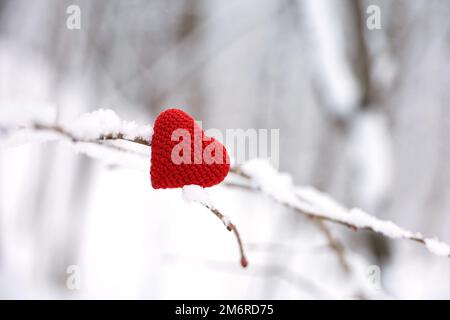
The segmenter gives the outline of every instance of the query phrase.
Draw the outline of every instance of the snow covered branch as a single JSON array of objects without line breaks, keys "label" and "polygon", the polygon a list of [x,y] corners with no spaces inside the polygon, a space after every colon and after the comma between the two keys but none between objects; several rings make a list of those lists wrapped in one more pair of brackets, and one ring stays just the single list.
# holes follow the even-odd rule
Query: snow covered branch
[{"label": "snow covered branch", "polygon": [[[230,177],[226,179],[225,185],[245,188],[263,193],[281,204],[315,220],[325,221],[345,226],[355,230],[367,230],[394,239],[405,239],[425,245],[428,250],[436,255],[450,257],[450,246],[440,241],[436,238],[428,238],[417,232],[412,232],[401,227],[390,221],[381,220],[357,208],[347,209],[327,195],[310,187],[299,187],[294,185],[289,175],[279,173],[264,160],[252,160],[241,165],[233,166]],[[118,147],[107,143],[122,140],[145,146],[151,147],[152,128],[148,126],[140,126],[133,122],[122,121],[112,110],[99,110],[83,116],[73,123],[51,124],[47,122],[35,122],[31,121],[24,125],[16,126],[0,124],[0,139],[22,130],[33,133],[44,132],[51,134],[50,138],[46,140],[58,140],[63,138],[75,144],[94,144],[100,147],[112,148],[124,154],[135,154],[142,166],[138,167],[148,172],[148,154],[140,154],[131,149]],[[217,216],[225,225],[236,236],[241,254],[241,265],[247,264],[240,236],[235,226],[208,201],[198,201]],[[332,236],[328,231],[326,225],[322,224],[319,227],[327,237],[331,246],[340,257],[341,264],[346,265],[342,252],[342,247]],[[89,155],[110,162],[112,155],[108,155],[106,160],[104,154],[83,151]],[[125,161],[118,161],[124,165],[131,165]]]},{"label": "snow covered branch", "polygon": [[151,146],[151,141],[144,137],[148,135],[127,134],[119,131],[113,131],[105,133],[101,133],[97,135],[93,138],[80,137],[70,131],[61,126],[57,125],[49,125],[36,123],[33,127],[36,130],[48,131],[61,134],[75,143],[79,142],[88,143],[100,143],[107,140],[123,140],[140,144],[147,146]]},{"label": "snow covered branch", "polygon": [[221,220],[225,227],[235,235],[238,244],[240,255],[240,263],[243,268],[248,267],[248,261],[246,257],[242,241],[239,233],[237,227],[233,224],[228,216],[222,214],[218,209],[213,206],[205,189],[199,186],[194,185],[191,185],[183,187],[183,198],[187,203],[195,202],[200,204],[212,212],[215,216]]},{"label": "snow covered branch", "polygon": [[[49,120],[30,120],[27,124],[18,126],[0,126],[1,132],[5,136],[12,132],[15,133],[17,130],[28,131],[44,132],[52,134],[44,141],[64,138],[75,144],[94,144],[121,152],[140,154],[134,151],[116,145],[106,144],[106,142],[122,140],[150,147],[152,138],[153,131],[150,126],[140,126],[133,122],[122,121],[112,110],[105,110],[101,109],[90,113],[84,114],[72,123],[61,125],[49,123]],[[228,230],[234,234],[237,240],[240,256],[240,265],[245,268],[248,264],[240,234],[237,228],[231,221],[228,216],[223,215],[217,208],[213,206],[206,192],[203,188],[196,186],[187,186],[183,188],[183,198],[188,202],[196,202],[201,204],[219,218]],[[93,155],[92,151],[82,150],[78,148],[77,151],[81,151],[91,156]],[[145,167],[149,165],[148,155],[140,155],[146,158],[146,162]]]},{"label": "snow covered branch", "polygon": [[412,232],[398,226],[391,221],[382,220],[370,215],[359,208],[348,209],[338,203],[329,196],[310,187],[296,187],[292,182],[288,175],[278,173],[267,161],[259,160],[252,160],[240,166],[233,167],[232,172],[243,179],[243,184],[237,184],[241,187],[246,187],[252,189],[258,190],[285,206],[293,209],[298,212],[311,218],[318,219],[331,222],[345,226],[355,230],[368,230],[393,239],[405,239],[420,243],[426,246],[429,251],[437,255],[450,257],[450,246],[436,238],[427,238],[418,232]]}]

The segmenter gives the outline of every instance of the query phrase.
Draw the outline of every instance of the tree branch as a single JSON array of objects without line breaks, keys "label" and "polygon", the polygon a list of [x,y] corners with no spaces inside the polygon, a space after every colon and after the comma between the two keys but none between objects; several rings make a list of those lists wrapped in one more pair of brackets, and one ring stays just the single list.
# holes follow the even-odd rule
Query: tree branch
[{"label": "tree branch", "polygon": [[[425,238],[419,233],[414,233],[399,227],[390,221],[381,220],[367,214],[360,210],[356,209],[348,210],[333,202],[333,206],[328,205],[332,202],[326,195],[314,190],[313,199],[307,199],[298,191],[294,185],[289,186],[285,191],[289,198],[280,195],[272,189],[267,185],[260,182],[261,178],[248,172],[243,166],[233,166],[230,172],[244,180],[244,184],[232,182],[225,182],[231,185],[253,189],[262,192],[281,204],[294,210],[299,213],[316,220],[328,221],[337,224],[345,226],[354,230],[366,230],[392,238],[401,238],[416,242],[425,245],[429,251],[435,254],[450,257],[450,246],[434,238]],[[93,139],[86,139],[80,138],[62,126],[52,125],[34,124],[27,128],[23,127],[23,129],[28,129],[53,132],[65,137],[75,143],[93,143],[109,147],[112,145],[104,144],[105,141],[116,140],[123,140],[150,147],[151,143],[149,139],[137,136],[131,139],[121,132],[104,133]],[[340,255],[342,255],[342,246],[336,244],[336,240],[321,226],[319,226],[325,234],[330,242],[331,247]],[[227,226],[235,235],[238,240],[241,254],[241,264],[246,264],[245,256],[243,253],[242,242],[236,228],[232,224]],[[266,172],[264,173],[274,179],[279,179],[278,174],[273,168],[265,168]],[[219,212],[209,208],[212,212],[222,220]],[[3,135],[7,135],[10,130],[4,128],[1,130]],[[118,151],[131,152],[131,150],[125,149]],[[321,203],[326,203],[325,207]]]},{"label": "tree branch", "polygon": [[[279,197],[271,191],[264,190],[265,186],[259,185],[251,175],[244,171],[241,167],[236,166],[231,168],[232,173],[244,179],[247,185],[240,185],[240,187],[255,189],[265,194],[281,204],[294,210],[299,213],[311,218],[330,222],[347,227],[355,231],[362,230],[366,230],[392,238],[400,238],[416,242],[425,245],[429,251],[437,255],[450,257],[450,246],[434,238],[425,238],[419,233],[414,233],[397,226],[393,222],[381,220],[371,216],[363,212],[358,209],[354,209],[346,212],[340,212],[334,214],[321,208],[317,204],[304,202],[304,199],[299,199],[298,193],[291,189],[298,201],[288,201]],[[327,201],[331,201],[325,196],[316,191],[316,197],[322,197]],[[232,183],[235,185],[239,183]],[[343,209],[337,208],[341,211]]]},{"label": "tree branch", "polygon": [[344,247],[340,241],[334,237],[331,231],[325,223],[324,221],[316,219],[314,219],[314,221],[318,228],[322,231],[326,238],[328,242],[330,248],[335,252],[339,262],[343,269],[346,273],[350,273],[351,269],[351,268],[346,256]]},{"label": "tree branch", "polygon": [[124,134],[120,132],[115,133],[101,134],[97,138],[93,139],[85,139],[77,137],[75,135],[59,125],[49,125],[36,123],[32,126],[36,130],[47,131],[57,133],[69,139],[75,143],[95,143],[100,144],[105,141],[110,140],[122,140],[131,142],[139,144],[146,146],[151,147],[151,142],[147,141],[144,137],[135,137],[134,139],[130,139],[126,138]]},{"label": "tree branch", "polygon": [[246,268],[248,265],[248,263],[241,238],[237,228],[230,220],[228,216],[223,215],[218,209],[213,207],[209,204],[201,203],[202,205],[211,211],[214,215],[220,219],[227,229],[229,231],[233,232],[236,238],[238,244],[240,256],[240,263],[242,267]]},{"label": "tree branch", "polygon": [[[333,236],[331,231],[328,227],[324,222],[324,221],[313,216],[308,216],[314,223],[318,228],[324,235],[328,242],[329,248],[333,250],[335,253],[341,266],[346,273],[350,273],[350,265],[345,254],[345,249],[341,242]],[[260,191],[262,190],[257,190],[248,185],[226,181],[225,184],[230,187],[238,188],[243,189],[247,191]],[[238,174],[247,180],[251,178],[244,173],[240,172],[236,167],[232,167],[230,172]]]},{"label": "tree branch", "polygon": [[[151,147],[151,142],[141,137],[136,137],[133,139],[128,139],[122,132],[103,134],[95,139],[81,139],[61,126],[55,125],[34,124],[34,129],[55,132],[69,139],[74,143],[94,143],[104,145],[103,142],[109,140],[123,140]],[[215,216],[219,218],[226,227],[228,231],[231,231],[235,236],[238,244],[240,256],[240,265],[245,268],[248,266],[248,261],[246,257],[241,237],[237,227],[230,221],[228,217],[224,215],[216,208],[208,204],[200,203],[205,207],[212,212]],[[117,147],[108,145],[108,147],[112,147],[116,148]],[[127,150],[118,150],[122,152]]]}]

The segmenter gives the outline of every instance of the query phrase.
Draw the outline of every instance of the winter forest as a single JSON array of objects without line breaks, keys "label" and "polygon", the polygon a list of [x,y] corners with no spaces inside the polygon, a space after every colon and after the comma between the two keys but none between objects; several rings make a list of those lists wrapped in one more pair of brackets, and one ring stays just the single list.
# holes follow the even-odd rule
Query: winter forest
[{"label": "winter forest", "polygon": [[[148,0],[0,0],[0,299],[450,299],[450,8],[448,0]],[[159,113],[170,108],[182,109],[202,124],[202,128],[224,144],[231,157],[231,168],[224,181],[211,187],[188,186],[170,189],[152,189],[150,171],[153,125]],[[249,132],[241,142],[250,144],[238,149],[225,132]],[[251,152],[253,131],[258,147],[268,146],[268,152]]]}]

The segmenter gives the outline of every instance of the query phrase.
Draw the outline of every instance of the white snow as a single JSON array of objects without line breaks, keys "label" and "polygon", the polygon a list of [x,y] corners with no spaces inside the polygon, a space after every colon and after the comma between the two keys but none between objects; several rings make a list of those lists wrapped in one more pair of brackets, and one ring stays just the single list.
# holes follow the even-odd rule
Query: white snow
[{"label": "white snow", "polygon": [[140,151],[129,149],[129,148],[121,150],[113,148],[108,148],[102,145],[85,143],[74,143],[67,139],[61,141],[68,144],[76,153],[84,154],[99,161],[108,166],[119,166],[124,168],[133,169],[149,175],[150,161],[150,149],[143,146]]},{"label": "white snow", "polygon": [[368,214],[360,209],[354,208],[349,211],[348,216],[345,220],[359,228],[370,228],[379,233],[391,238],[400,238],[423,237],[418,233],[413,233],[396,225],[396,224],[391,221],[382,220]]},{"label": "white snow", "polygon": [[[71,121],[66,121],[60,124],[68,132],[77,138],[85,140],[96,139],[104,135],[110,135],[114,136],[121,133],[125,139],[132,140],[138,138],[151,142],[153,133],[153,129],[151,125],[139,125],[133,121],[127,121],[121,120],[113,110],[105,109],[99,109],[90,113],[86,113]],[[10,146],[30,142],[42,142],[57,139],[57,135],[51,133],[37,132],[31,127],[35,124],[48,125],[55,124],[56,114],[55,109],[50,107],[46,108],[42,107],[31,108],[19,107],[20,112],[11,112],[8,108],[8,112],[0,110],[0,136],[3,146]],[[35,137],[45,136],[45,139]]]},{"label": "white snow", "polygon": [[223,215],[223,217],[221,219],[222,223],[226,226],[229,226],[231,224],[231,220],[229,216]]},{"label": "white snow", "polygon": [[308,186],[299,186],[301,187],[296,187],[295,191],[297,196],[302,200],[308,203],[312,203],[317,205],[323,210],[328,211],[332,211],[344,215],[349,210],[340,204],[328,195],[315,189],[315,188]]},{"label": "white snow", "polygon": [[265,193],[282,202],[292,205],[296,205],[298,201],[297,197],[292,191],[294,188],[293,182],[290,176],[286,174],[280,174],[271,166],[268,160],[254,159],[246,162],[241,165],[241,171],[251,177],[251,183],[254,188],[260,188]]},{"label": "white snow", "polygon": [[8,100],[0,99],[0,148],[7,148],[14,147],[29,143],[42,143],[58,139],[59,135],[48,132],[37,132],[32,129],[27,130],[22,128],[26,128],[31,127],[34,123],[49,124],[54,123],[56,118],[56,109],[49,104],[41,102],[35,102],[31,108],[28,103],[17,100]]},{"label": "white snow", "polygon": [[[277,172],[270,164],[268,160],[253,159],[241,165],[240,170],[250,177],[251,187],[258,189],[283,204],[292,207],[309,215],[333,220],[362,229],[367,228],[391,238],[406,238],[424,241],[429,251],[437,255],[450,255],[450,246],[434,238],[426,239],[419,233],[414,233],[400,227],[391,221],[382,220],[370,215],[362,210],[355,208],[350,210],[339,204],[329,196],[310,187],[296,187],[289,175]],[[102,135],[123,133],[125,138],[132,139],[139,137],[150,141],[152,134],[151,126],[140,126],[133,122],[127,122],[120,119],[113,110],[100,109],[91,113],[84,114],[75,121],[63,127],[79,139],[95,139]],[[150,154],[130,149],[123,152],[119,150],[108,149],[104,146],[78,144],[70,143],[76,151],[84,153],[92,157],[103,160],[110,164],[119,164],[148,172]],[[189,203],[196,202],[208,207],[213,208],[209,195],[205,189],[196,185],[189,185],[182,188],[182,198]],[[56,134],[49,133],[48,137],[42,137],[42,141],[58,139]],[[34,132],[30,129],[22,131],[25,136],[31,136]],[[222,219],[226,226],[229,222],[228,216]]]},{"label": "white snow", "polygon": [[394,223],[390,221],[381,220],[367,213],[360,209],[356,208],[350,210],[338,203],[328,195],[317,190],[311,187],[300,187],[296,188],[297,195],[303,200],[317,207],[316,211],[321,213],[324,216],[336,219],[343,222],[351,224],[359,228],[371,228],[375,231],[392,238],[409,238],[413,236],[421,237],[421,234],[415,234],[399,227]]},{"label": "white snow", "polygon": [[444,243],[436,238],[426,238],[425,241],[426,246],[430,252],[440,256],[450,256],[450,246],[445,243]]},{"label": "white snow", "polygon": [[10,133],[8,128],[3,134],[0,129],[0,148],[8,148],[17,147],[22,145],[34,143],[36,144],[40,144],[53,141],[57,141],[61,139],[61,135],[51,132],[38,132],[31,130],[14,130]]},{"label": "white snow", "polygon": [[152,125],[139,125],[133,121],[127,121],[121,120],[113,110],[107,109],[97,109],[99,110],[84,114],[74,121],[63,124],[64,127],[75,136],[81,139],[95,139],[102,135],[112,134],[113,135],[122,133],[126,139],[130,139],[141,138],[150,142],[153,132]]},{"label": "white snow", "polygon": [[385,236],[396,239],[400,238],[418,240],[423,240],[426,244],[427,249],[431,252],[437,255],[450,255],[450,246],[436,239],[426,239],[419,233],[415,233],[400,227],[393,222],[379,219],[367,213],[360,209],[356,208],[350,210],[339,204],[329,196],[310,187],[295,187],[290,177],[285,174],[279,174],[270,165],[268,161],[262,160],[251,160],[241,166],[241,171],[249,176],[253,187],[261,190],[266,194],[283,204],[290,206],[309,215],[333,220],[362,229],[368,228]]},{"label": "white snow", "polygon": [[182,199],[188,203],[192,203],[195,202],[200,203],[209,207],[212,207],[209,195],[206,190],[202,187],[197,185],[187,185],[182,188]]},{"label": "white snow", "polygon": [[32,107],[29,103],[22,102],[17,100],[10,100],[0,99],[0,127],[6,129],[12,129],[21,126],[28,126],[37,122],[44,124],[54,123],[56,116],[56,109],[49,104],[38,102],[34,102]]}]

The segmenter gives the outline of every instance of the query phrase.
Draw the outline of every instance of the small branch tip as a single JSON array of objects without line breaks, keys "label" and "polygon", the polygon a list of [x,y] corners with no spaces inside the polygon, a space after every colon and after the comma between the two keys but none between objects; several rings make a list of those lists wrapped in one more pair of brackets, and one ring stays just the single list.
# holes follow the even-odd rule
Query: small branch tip
[{"label": "small branch tip", "polygon": [[242,257],[240,261],[240,263],[243,268],[247,268],[248,264],[248,259],[247,261],[246,257]]}]

